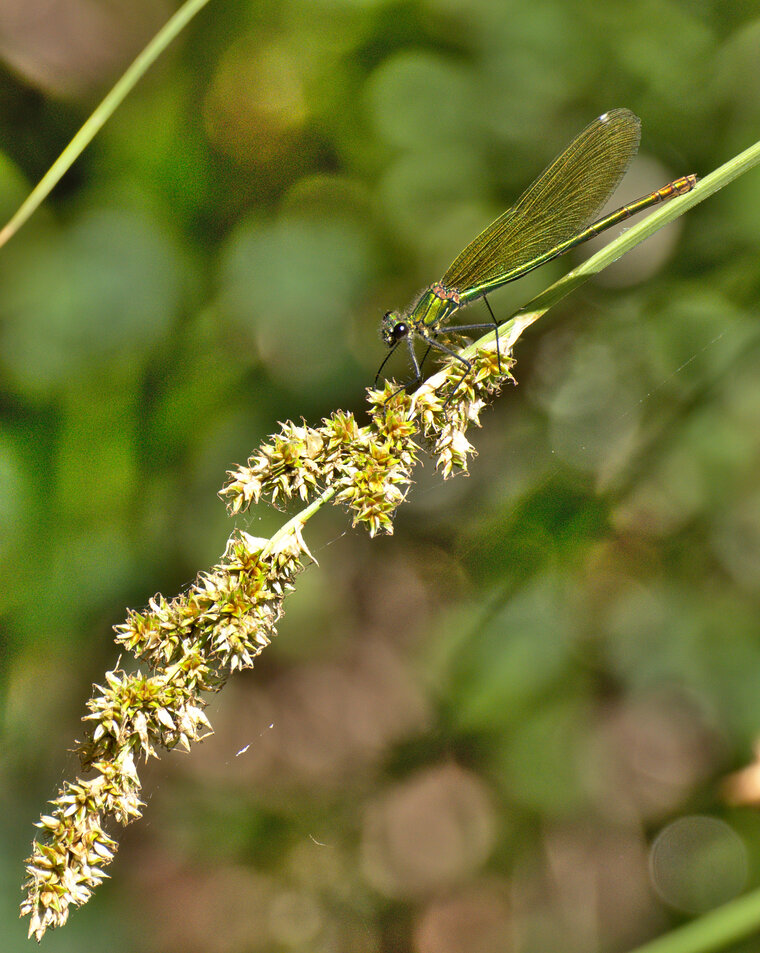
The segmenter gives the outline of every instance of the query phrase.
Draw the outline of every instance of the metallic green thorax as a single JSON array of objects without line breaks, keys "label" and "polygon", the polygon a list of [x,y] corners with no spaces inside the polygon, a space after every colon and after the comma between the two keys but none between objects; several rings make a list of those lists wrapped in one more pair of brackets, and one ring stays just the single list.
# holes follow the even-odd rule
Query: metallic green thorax
[{"label": "metallic green thorax", "polygon": [[438,283],[423,293],[408,316],[409,323],[421,329],[435,328],[459,307],[459,296],[454,292],[449,292]]},{"label": "metallic green thorax", "polygon": [[435,331],[441,323],[463,304],[457,292],[448,290],[439,281],[423,293],[409,312],[402,313],[394,311],[387,312],[384,316],[381,327],[381,335],[387,346],[392,347],[415,331],[424,336],[426,331]]}]

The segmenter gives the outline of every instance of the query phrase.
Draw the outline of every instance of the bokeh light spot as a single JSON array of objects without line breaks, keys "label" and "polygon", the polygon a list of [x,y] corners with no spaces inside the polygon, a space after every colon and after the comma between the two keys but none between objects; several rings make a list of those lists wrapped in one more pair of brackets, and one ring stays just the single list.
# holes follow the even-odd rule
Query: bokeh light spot
[{"label": "bokeh light spot", "polygon": [[661,831],[653,843],[650,853],[650,873],[653,886],[664,900],[675,908],[690,913],[700,913],[726,902],[739,894],[746,884],[748,862],[746,848],[739,836],[725,821],[711,817],[694,815],[676,820]]}]

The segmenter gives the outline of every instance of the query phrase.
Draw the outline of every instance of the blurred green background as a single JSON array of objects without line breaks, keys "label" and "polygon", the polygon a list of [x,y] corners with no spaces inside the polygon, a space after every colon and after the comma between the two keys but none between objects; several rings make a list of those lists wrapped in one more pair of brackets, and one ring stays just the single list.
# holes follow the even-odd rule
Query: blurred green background
[{"label": "blurred green background", "polygon": [[[443,484],[427,464],[398,516],[395,537],[369,540],[335,509],[309,524],[307,540],[317,559],[288,600],[277,643],[210,703],[215,735],[188,756],[171,755],[145,769],[146,818],[125,831],[111,882],[44,943],[49,951],[530,953],[623,950],[760,884],[760,783],[751,767],[760,727],[760,177],[756,169],[635,251],[536,324],[517,348],[517,381],[485,416],[471,476]],[[213,0],[107,125],[35,218],[0,253],[0,590],[1,848],[3,950],[27,950],[26,923],[16,921],[23,861],[45,802],[78,767],[69,751],[92,686],[117,660],[109,629],[158,590],[172,596],[218,558],[234,525],[267,536],[284,518],[264,505],[233,523],[215,495],[230,468],[287,418],[315,423],[338,407],[364,415],[363,394],[384,355],[376,327],[385,309],[404,307],[598,113],[627,105],[643,120],[642,152],[616,197],[616,206],[691,171],[703,175],[760,137],[760,8],[756,2],[505,0]],[[0,8],[0,218],[6,220],[174,5],[157,1],[4,0]],[[504,316],[572,265],[563,258],[490,298]]]}]

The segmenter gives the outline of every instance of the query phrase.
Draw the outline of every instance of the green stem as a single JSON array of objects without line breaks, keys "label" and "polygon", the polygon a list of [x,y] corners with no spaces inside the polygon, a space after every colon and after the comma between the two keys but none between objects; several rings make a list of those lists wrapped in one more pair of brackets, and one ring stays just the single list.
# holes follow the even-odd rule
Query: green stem
[{"label": "green stem", "polygon": [[151,40],[88,118],[64,150],[6,225],[0,231],[0,247],[6,243],[31,216],[42,203],[144,74],[172,41],[209,0],[187,0]]},{"label": "green stem", "polygon": [[[508,333],[512,336],[512,326],[517,323],[520,333],[558,302],[595,274],[600,272],[655,232],[747,171],[760,163],[760,141],[753,145],[700,180],[692,191],[671,200],[617,237],[598,252],[556,282],[529,302],[501,327],[500,337]],[[478,350],[488,346],[489,339],[493,342],[493,332],[489,332],[461,353],[466,360]]]},{"label": "green stem", "polygon": [[268,541],[260,554],[262,558],[266,558],[277,551],[279,544],[294,533],[300,538],[301,532],[307,521],[321,509],[324,505],[330,501],[337,491],[335,487],[328,487],[310,504],[281,526]]},{"label": "green stem", "polygon": [[705,953],[719,949],[750,935],[760,929],[760,890],[755,890],[716,909],[687,924],[637,948],[631,953]]}]

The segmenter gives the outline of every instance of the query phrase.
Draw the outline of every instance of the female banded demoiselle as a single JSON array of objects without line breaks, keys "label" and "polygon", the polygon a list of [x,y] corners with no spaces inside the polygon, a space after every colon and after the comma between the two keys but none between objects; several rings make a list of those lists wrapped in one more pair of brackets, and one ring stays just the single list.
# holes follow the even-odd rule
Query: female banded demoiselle
[{"label": "female banded demoiselle", "polygon": [[[522,194],[516,203],[481,232],[457,257],[440,280],[428,288],[407,312],[388,311],[382,319],[381,332],[384,343],[393,350],[406,339],[415,376],[408,384],[417,384],[422,378],[421,366],[414,349],[414,340],[420,338],[430,348],[436,348],[460,362],[468,373],[471,364],[438,338],[440,334],[496,328],[496,351],[501,369],[497,322],[486,295],[651,206],[691,190],[697,182],[696,175],[686,175],[590,224],[620,183],[639,147],[641,121],[627,108],[608,111],[589,124]],[[491,317],[490,322],[442,326],[453,313],[482,297]],[[378,371],[376,382],[389,356],[390,352]]]}]

